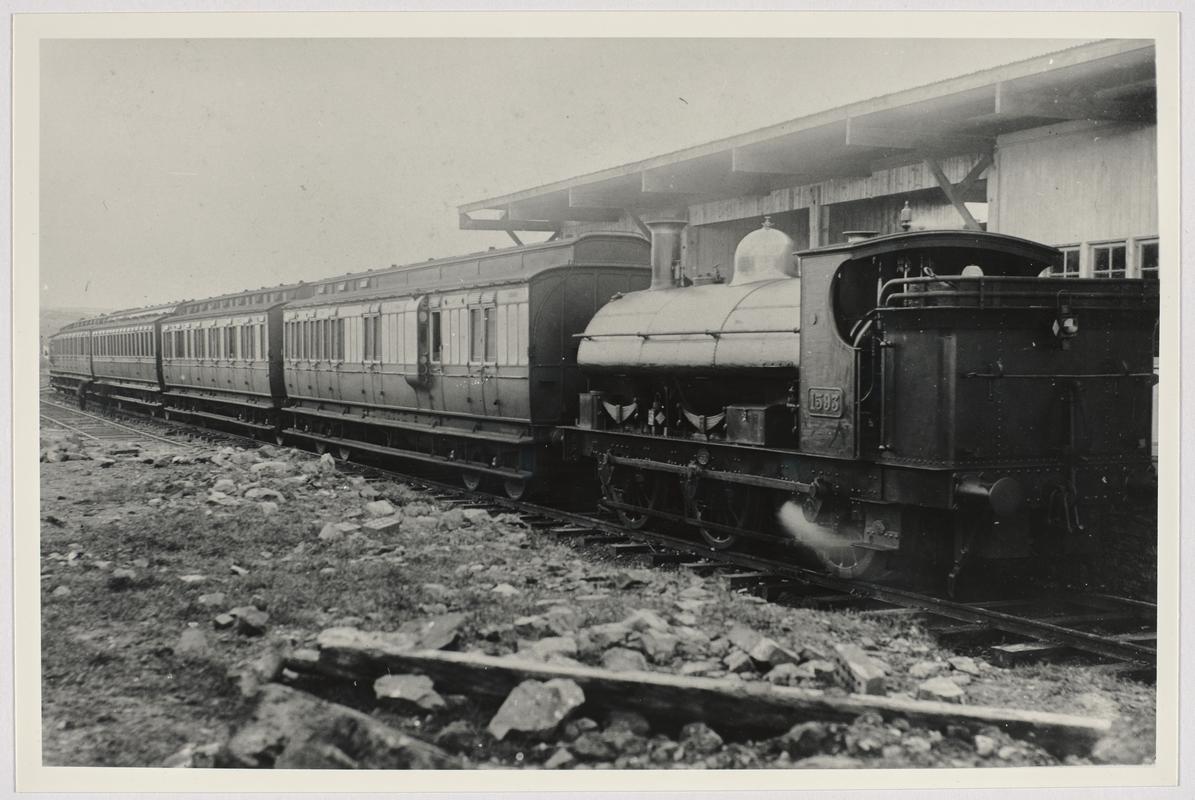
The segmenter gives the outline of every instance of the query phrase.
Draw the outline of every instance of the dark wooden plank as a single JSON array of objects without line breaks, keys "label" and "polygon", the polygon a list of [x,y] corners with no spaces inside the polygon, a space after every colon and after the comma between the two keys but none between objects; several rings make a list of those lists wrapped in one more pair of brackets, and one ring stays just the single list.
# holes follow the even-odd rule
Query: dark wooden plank
[{"label": "dark wooden plank", "polygon": [[691,677],[653,672],[615,672],[592,667],[560,665],[468,653],[406,650],[393,635],[366,633],[353,628],[326,629],[319,637],[319,665],[340,673],[353,672],[368,680],[387,673],[419,673],[431,677],[439,690],[503,698],[523,680],[573,679],[585,693],[587,702],[602,708],[630,708],[649,716],[674,722],[710,721],[720,730],[747,735],[779,734],[802,720],[817,719],[849,721],[866,712],[877,712],[887,719],[902,717],[914,724],[942,730],[948,725],[960,725],[976,732],[986,725],[995,725],[1018,738],[1030,739],[1056,755],[1084,754],[1111,728],[1108,720],[1027,710],[971,706],[868,695],[831,696],[815,690],[772,686],[765,683]]}]

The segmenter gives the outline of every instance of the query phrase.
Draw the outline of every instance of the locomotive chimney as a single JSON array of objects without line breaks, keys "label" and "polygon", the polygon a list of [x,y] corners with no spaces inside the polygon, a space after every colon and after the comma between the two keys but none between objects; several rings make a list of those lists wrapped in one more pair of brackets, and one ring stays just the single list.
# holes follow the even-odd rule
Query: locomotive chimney
[{"label": "locomotive chimney", "polygon": [[673,268],[675,263],[679,260],[681,239],[680,235],[688,223],[684,219],[672,216],[644,222],[651,232],[651,263],[652,275],[651,290],[673,288],[676,284]]}]

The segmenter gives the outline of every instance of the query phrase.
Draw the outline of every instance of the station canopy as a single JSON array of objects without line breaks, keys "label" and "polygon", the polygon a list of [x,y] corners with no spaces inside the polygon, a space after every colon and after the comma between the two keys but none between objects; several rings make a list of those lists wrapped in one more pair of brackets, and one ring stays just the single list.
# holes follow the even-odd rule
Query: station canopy
[{"label": "station canopy", "polygon": [[639,216],[721,199],[766,194],[779,188],[818,184],[833,179],[869,176],[877,170],[925,160],[934,168],[938,159],[961,154],[982,154],[979,171],[988,166],[998,135],[1070,120],[1151,123],[1156,119],[1155,55],[1152,40],[1105,40],[824,111],[739,135],[601,171],[466,204],[458,208],[461,229],[560,232],[565,223],[614,222],[629,214],[643,228]]}]

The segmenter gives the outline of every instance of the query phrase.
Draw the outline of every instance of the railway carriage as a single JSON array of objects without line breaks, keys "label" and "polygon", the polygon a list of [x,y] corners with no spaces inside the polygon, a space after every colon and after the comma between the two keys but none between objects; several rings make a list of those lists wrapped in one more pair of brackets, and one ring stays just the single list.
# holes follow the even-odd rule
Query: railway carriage
[{"label": "railway carriage", "polygon": [[56,390],[64,392],[76,392],[92,379],[91,353],[92,347],[91,334],[92,320],[83,320],[66,325],[49,339],[50,383]]},{"label": "railway carriage", "polygon": [[222,423],[266,436],[275,436],[279,423],[278,413],[285,397],[282,372],[281,319],[283,304],[311,293],[310,285],[294,284],[232,294],[181,304],[177,314],[162,322],[159,338],[167,415]]},{"label": "railway carriage", "polygon": [[695,527],[712,547],[727,547],[743,536],[794,538],[827,569],[845,577],[875,575],[891,555],[917,553],[917,560],[946,559],[951,586],[969,559],[1041,556],[1057,563],[1092,546],[1098,509],[1151,482],[1152,334],[1158,311],[1158,283],[1152,280],[1066,279],[1050,276],[1061,255],[1054,248],[999,234],[968,231],[929,231],[889,235],[793,254],[791,239],[766,225],[740,243],[730,285],[675,286],[653,255],[653,290],[626,295],[600,310],[582,336],[579,361],[592,383],[579,400],[578,422],[564,432],[568,450],[597,462],[606,501],[632,526],[665,519]]},{"label": "railway carriage", "polygon": [[87,391],[96,396],[104,403],[122,407],[126,405],[155,413],[162,408],[161,362],[156,343],[163,320],[176,311],[176,305],[172,304],[117,312],[103,316],[92,328],[92,366],[93,380]]},{"label": "railway carriage", "polygon": [[346,456],[355,450],[450,466],[459,470],[467,485],[475,486],[486,476],[500,480],[507,493],[518,497],[543,466],[555,426],[575,416],[575,399],[582,383],[576,364],[576,335],[611,296],[647,286],[649,245],[642,237],[624,234],[590,234],[571,239],[351,275],[317,284],[311,298],[289,304],[283,312],[287,406],[285,434]]}]

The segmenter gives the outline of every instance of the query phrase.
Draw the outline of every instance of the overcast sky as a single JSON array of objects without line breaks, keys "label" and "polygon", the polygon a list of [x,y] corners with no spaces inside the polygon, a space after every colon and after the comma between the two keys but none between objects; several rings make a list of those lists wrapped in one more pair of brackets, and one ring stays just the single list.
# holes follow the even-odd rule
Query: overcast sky
[{"label": "overcast sky", "polygon": [[506,234],[458,230],[456,205],[625,163],[878,95],[1076,45],[1066,40],[456,40],[273,40],[63,40],[42,42],[40,261],[43,306],[117,308],[202,296],[510,245]]}]

